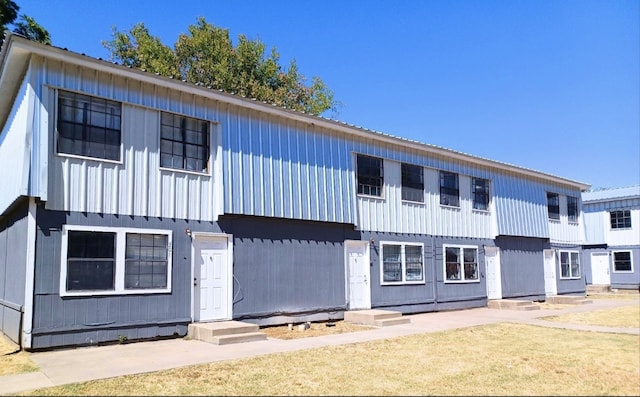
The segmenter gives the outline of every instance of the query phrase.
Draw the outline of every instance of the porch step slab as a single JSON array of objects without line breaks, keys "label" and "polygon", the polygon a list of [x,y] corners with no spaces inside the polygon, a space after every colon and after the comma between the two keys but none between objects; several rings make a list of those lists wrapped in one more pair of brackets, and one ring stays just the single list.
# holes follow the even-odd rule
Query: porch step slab
[{"label": "porch step slab", "polygon": [[494,300],[489,300],[487,306],[492,309],[507,310],[538,310],[541,308],[532,301],[527,300],[507,299],[498,299]]},{"label": "porch step slab", "polygon": [[571,304],[575,305],[586,304],[590,304],[594,302],[581,296],[564,296],[558,295],[556,296],[550,296],[546,297],[546,301],[550,303],[557,304]]},{"label": "porch step slab", "polygon": [[402,317],[402,313],[394,311],[374,309],[364,310],[348,311],[344,313],[344,321],[359,324],[369,325],[381,327],[409,323],[411,319]]},{"label": "porch step slab", "polygon": [[188,337],[194,339],[216,344],[222,344],[237,343],[263,339],[266,339],[266,334],[259,332],[259,325],[237,321],[220,321],[222,322],[194,323],[188,325]]},{"label": "porch step slab", "polygon": [[611,292],[611,288],[610,285],[587,285],[586,290],[587,294],[600,293],[607,293]]}]

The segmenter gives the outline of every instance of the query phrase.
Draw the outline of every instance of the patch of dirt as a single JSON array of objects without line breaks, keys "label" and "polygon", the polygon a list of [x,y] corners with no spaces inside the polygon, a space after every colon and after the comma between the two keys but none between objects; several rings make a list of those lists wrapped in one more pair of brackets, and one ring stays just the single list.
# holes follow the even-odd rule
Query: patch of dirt
[{"label": "patch of dirt", "polygon": [[321,336],[335,334],[339,334],[374,329],[375,327],[350,323],[342,320],[333,320],[335,321],[321,322],[313,322],[308,329],[301,330],[299,326],[302,323],[293,323],[290,330],[289,325],[275,326],[266,326],[261,328],[260,331],[265,333],[270,338],[281,339],[285,340],[309,337]]}]

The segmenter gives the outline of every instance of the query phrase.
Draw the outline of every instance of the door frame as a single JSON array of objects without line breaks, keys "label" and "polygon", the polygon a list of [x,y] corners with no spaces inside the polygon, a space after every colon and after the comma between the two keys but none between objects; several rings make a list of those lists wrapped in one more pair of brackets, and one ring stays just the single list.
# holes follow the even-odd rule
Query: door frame
[{"label": "door frame", "polygon": [[[484,248],[485,252],[485,280],[487,292],[487,299],[502,299],[502,279],[501,272],[500,251],[499,247],[488,246]],[[487,252],[491,251],[495,253],[496,263],[497,263],[496,267],[497,277],[497,285],[498,297],[489,297],[489,278],[487,277],[488,273],[487,258]]]},{"label": "door frame", "polygon": [[[592,252],[590,256],[591,278],[591,284],[593,285],[611,285],[611,259],[610,254],[607,250],[606,252]],[[602,284],[598,283],[596,284],[594,281],[594,273],[593,268],[594,270],[593,262],[594,256],[601,256],[606,257],[606,267],[608,279],[608,284]]]},{"label": "door frame", "polygon": [[368,303],[367,307],[358,308],[352,310],[362,310],[371,309],[371,289],[370,252],[369,241],[357,240],[344,240],[344,247],[345,279],[345,298],[348,305],[347,309],[352,311],[350,295],[351,291],[350,273],[349,258],[348,254],[350,246],[356,246],[360,245],[365,247],[365,251],[366,275],[368,282],[368,292],[367,290]]},{"label": "door frame", "polygon": [[190,287],[191,311],[191,318],[192,322],[196,322],[195,317],[196,308],[195,307],[195,292],[196,288],[193,284],[195,277],[195,270],[196,262],[195,258],[196,250],[196,241],[199,239],[203,240],[209,238],[226,238],[227,242],[227,303],[227,311],[228,315],[226,319],[204,320],[205,321],[218,321],[231,320],[233,316],[233,235],[222,233],[196,232],[191,232],[191,272],[189,282]]},{"label": "door frame", "polygon": [[[554,296],[558,294],[558,270],[556,254],[556,249],[543,249],[543,280],[544,284],[545,296]],[[548,269],[548,266],[553,269],[554,277],[554,292],[547,291],[547,278],[546,274]],[[547,254],[549,254],[551,260],[549,261],[550,265],[547,265]]]}]

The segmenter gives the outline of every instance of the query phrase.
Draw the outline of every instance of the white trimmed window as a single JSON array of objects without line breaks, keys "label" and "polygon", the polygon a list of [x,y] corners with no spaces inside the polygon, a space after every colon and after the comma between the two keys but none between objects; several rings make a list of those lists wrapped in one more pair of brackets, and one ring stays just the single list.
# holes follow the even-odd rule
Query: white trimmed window
[{"label": "white trimmed window", "polygon": [[619,273],[633,273],[632,255],[631,251],[613,251],[614,272]]},{"label": "white trimmed window", "polygon": [[550,192],[547,192],[547,200],[548,214],[548,218],[552,220],[560,220],[560,205],[559,194]]},{"label": "white trimmed window", "polygon": [[389,242],[381,242],[380,245],[381,252],[380,256],[381,260],[381,285],[408,284],[421,284],[425,281],[424,277],[423,244],[415,243]]},{"label": "white trimmed window", "polygon": [[172,244],[172,232],[165,230],[137,229],[64,225],[62,233],[60,296],[93,295],[103,295],[163,293],[171,292]]},{"label": "white trimmed window", "polygon": [[561,272],[560,279],[577,279],[581,277],[580,264],[579,256],[579,252],[575,251],[559,251],[560,259],[560,268]]},{"label": "white trimmed window", "polygon": [[160,162],[160,167],[199,172],[208,172],[210,151],[209,122],[193,118],[170,113],[162,112],[161,117]]},{"label": "white trimmed window", "polygon": [[479,282],[478,255],[478,250],[477,246],[443,245],[444,275],[444,283],[450,283]]}]

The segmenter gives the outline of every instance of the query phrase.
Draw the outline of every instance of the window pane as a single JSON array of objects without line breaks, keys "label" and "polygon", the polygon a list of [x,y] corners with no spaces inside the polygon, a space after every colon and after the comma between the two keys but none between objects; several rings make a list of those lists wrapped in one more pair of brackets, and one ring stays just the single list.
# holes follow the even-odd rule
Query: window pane
[{"label": "window pane", "polygon": [[81,260],[69,259],[67,266],[67,278],[66,287],[67,291],[98,290],[114,290],[114,278],[115,260]]},{"label": "window pane", "polygon": [[578,218],[578,201],[577,197],[569,196],[567,196],[567,206],[568,220],[571,222],[577,222]]},{"label": "window pane", "polygon": [[383,251],[383,282],[389,282],[402,281],[401,245],[383,245],[382,249]]},{"label": "window pane", "polygon": [[167,235],[127,233],[126,238],[125,289],[166,288],[167,284],[168,239]]},{"label": "window pane", "polygon": [[422,246],[416,246],[406,245],[405,250],[406,281],[423,281],[423,273]]},{"label": "window pane", "polygon": [[457,247],[446,247],[445,252],[446,280],[461,280],[461,273],[459,256],[460,254],[460,249]]},{"label": "window pane", "polygon": [[614,271],[620,271],[618,272],[628,271],[632,271],[631,252],[614,252]]},{"label": "window pane", "polygon": [[571,277],[580,277],[579,255],[579,253],[573,252],[570,254],[571,266]]},{"label": "window pane", "polygon": [[464,259],[464,280],[478,280],[478,267],[476,257],[477,259],[477,250],[474,248],[463,248],[464,255],[463,253]]},{"label": "window pane", "polygon": [[209,123],[205,121],[195,119],[183,116],[168,114],[163,112],[161,115],[161,167],[181,169],[196,171],[207,171],[208,159],[210,151],[209,144]]},{"label": "window pane", "polygon": [[401,166],[402,186],[402,200],[414,201],[419,202],[424,202],[424,194],[423,171],[423,167],[403,163]]},{"label": "window pane", "polygon": [[459,195],[458,178],[458,174],[448,172],[440,171],[440,204],[450,206],[459,206]]},{"label": "window pane", "polygon": [[548,216],[550,220],[551,219],[559,220],[560,218],[559,199],[559,195],[555,193],[547,193]]},{"label": "window pane", "polygon": [[357,170],[358,190],[358,194],[377,196],[382,196],[383,172],[383,163],[382,159],[378,158],[361,155],[357,155]]},{"label": "window pane", "polygon": [[569,256],[567,252],[561,252],[560,255],[561,272],[561,276],[566,278],[570,277],[570,275]]},{"label": "window pane", "polygon": [[473,208],[481,210],[487,210],[489,203],[489,181],[485,179],[479,178],[472,178],[473,204]]}]

